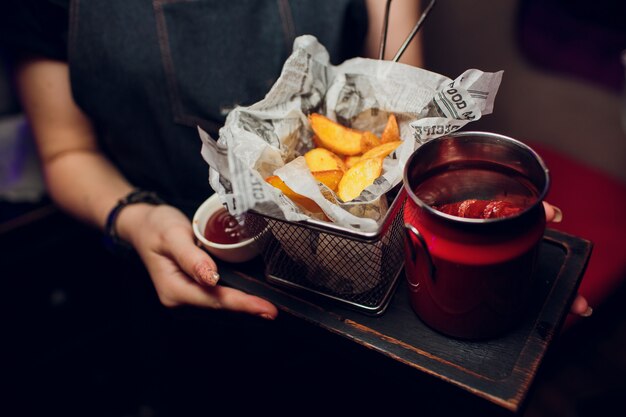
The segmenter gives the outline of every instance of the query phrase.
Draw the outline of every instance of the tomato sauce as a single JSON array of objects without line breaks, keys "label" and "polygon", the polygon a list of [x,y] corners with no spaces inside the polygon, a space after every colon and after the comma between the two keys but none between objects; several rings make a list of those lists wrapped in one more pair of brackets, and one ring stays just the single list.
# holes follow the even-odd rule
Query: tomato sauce
[{"label": "tomato sauce", "polygon": [[205,237],[212,242],[223,244],[232,244],[241,242],[250,238],[245,229],[242,225],[240,225],[236,218],[229,213],[226,208],[222,207],[220,209],[211,215],[207,222],[204,233]]},{"label": "tomato sauce", "polygon": [[518,214],[525,209],[506,201],[496,200],[484,200],[470,199],[459,202],[440,205],[433,205],[432,207],[444,213],[464,218],[482,219],[497,218],[512,216]]}]

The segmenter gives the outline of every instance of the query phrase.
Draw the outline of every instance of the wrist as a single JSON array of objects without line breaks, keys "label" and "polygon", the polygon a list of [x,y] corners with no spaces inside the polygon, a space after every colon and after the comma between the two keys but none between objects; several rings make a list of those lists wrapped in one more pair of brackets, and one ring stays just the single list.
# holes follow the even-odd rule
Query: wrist
[{"label": "wrist", "polygon": [[155,204],[144,203],[142,202],[129,205],[123,208],[118,214],[116,224],[116,230],[118,241],[128,244],[134,245],[135,244],[133,236],[136,235],[135,229],[143,227],[144,221],[146,219],[148,211],[154,208]]},{"label": "wrist", "polygon": [[[105,245],[114,252],[127,252],[133,249],[127,242],[130,235],[130,225],[134,224],[132,219],[138,219],[140,215],[150,208],[149,206],[164,204],[166,203],[154,193],[141,190],[133,190],[118,201],[108,214],[104,229]],[[123,219],[121,221],[122,213],[124,213]]]}]

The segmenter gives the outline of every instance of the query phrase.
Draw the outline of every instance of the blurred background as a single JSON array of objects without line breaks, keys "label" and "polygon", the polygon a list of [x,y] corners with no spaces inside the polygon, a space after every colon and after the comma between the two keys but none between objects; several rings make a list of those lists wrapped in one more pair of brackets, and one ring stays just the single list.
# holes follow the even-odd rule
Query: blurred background
[{"label": "blurred background", "polygon": [[553,0],[475,0],[473,1],[438,1],[423,28],[426,69],[454,78],[470,67],[488,71],[505,71],[492,114],[468,125],[465,129],[492,131],[516,138],[534,147],[545,160],[551,173],[552,185],[547,200],[563,209],[563,222],[549,226],[593,241],[594,248],[580,291],[588,297],[594,308],[594,316],[583,320],[568,318],[563,333],[546,359],[526,411],[525,416],[624,416],[626,411],[622,400],[626,395],[626,251],[623,242],[626,224],[626,101],[624,56],[626,49],[626,2],[603,0],[596,2]]},{"label": "blurred background", "polygon": [[539,142],[595,167],[626,183],[626,132],[623,125],[625,69],[619,59],[619,50],[625,50],[626,6],[621,2],[602,0],[592,5],[588,2],[556,0],[521,0],[456,2],[443,0],[437,3],[423,28],[426,68],[453,78],[470,68],[492,71],[505,71],[493,113],[469,127],[502,133],[519,139]]},{"label": "blurred background", "polygon": [[468,2],[438,1],[424,27],[425,66],[430,70],[455,78],[468,68],[477,68],[486,71],[503,71],[503,79],[495,101],[494,112],[464,128],[491,131],[516,138],[534,147],[545,160],[550,170],[552,183],[547,200],[563,209],[564,219],[561,224],[551,226],[593,241],[595,249],[582,289],[594,304],[600,303],[615,290],[624,277],[626,269],[626,252],[620,243],[625,229],[626,198],[624,194],[626,183],[626,69],[622,61],[626,51],[626,3],[602,0],[591,7],[584,1],[545,0],[481,1]]},{"label": "blurred background", "polygon": [[[422,30],[426,68],[454,79],[468,68],[505,72],[493,113],[467,126],[473,130],[485,130],[512,136],[536,148],[549,166],[553,181],[548,200],[562,208],[565,220],[554,227],[594,242],[594,249],[581,289],[594,307],[594,316],[582,320],[569,317],[562,334],[546,357],[526,410],[525,416],[626,416],[626,319],[626,251],[622,237],[626,231],[626,113],[625,72],[619,52],[626,49],[626,2],[599,0],[595,2],[552,0],[483,0],[463,1],[439,0]],[[110,293],[98,292],[84,283],[51,274],[28,283],[7,280],[7,268],[18,265],[7,261],[19,250],[23,250],[15,259],[27,262],[28,241],[18,245],[5,241],[0,245],[3,267],[0,276],[4,330],[9,329],[10,337],[24,337],[31,347],[26,351],[11,351],[1,364],[20,359],[19,355],[35,355],[40,359],[32,366],[60,374],[67,371],[62,364],[77,364],[95,390],[118,384],[132,386],[146,381],[117,381],[116,373],[101,363],[90,374],[91,358],[81,351],[101,339],[96,334],[117,335],[110,320],[95,308],[105,306]],[[14,93],[6,66],[0,66],[0,238],[14,237],[42,217],[48,205],[30,134]],[[119,407],[98,415],[154,415],[139,399],[122,398]],[[108,343],[104,348],[122,352],[125,345],[107,337]],[[133,335],[130,328],[123,335],[136,341],[142,332]],[[7,323],[7,317],[17,314],[17,322]],[[131,364],[137,373],[142,372],[141,364]],[[124,302],[132,309],[133,299]],[[54,374],[44,381],[54,381]]]}]

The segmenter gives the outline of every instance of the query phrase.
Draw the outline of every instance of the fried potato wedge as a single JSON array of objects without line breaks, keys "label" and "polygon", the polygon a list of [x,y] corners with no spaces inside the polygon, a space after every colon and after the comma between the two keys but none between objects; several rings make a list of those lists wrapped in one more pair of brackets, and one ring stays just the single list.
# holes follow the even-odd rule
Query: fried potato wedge
[{"label": "fried potato wedge", "polygon": [[362,155],[361,159],[374,158],[385,158],[395,150],[403,141],[399,140],[395,141],[383,143],[369,150]]},{"label": "fried potato wedge", "polygon": [[362,152],[366,152],[373,148],[380,145],[381,144],[381,140],[373,133],[368,131],[364,131],[363,134],[361,144],[361,148]]},{"label": "fried potato wedge", "polygon": [[347,202],[352,200],[360,195],[362,191],[374,182],[374,180],[380,176],[382,172],[383,158],[370,158],[366,159],[362,159],[349,169],[343,176],[338,185],[337,194],[342,201]]},{"label": "fried potato wedge", "polygon": [[305,153],[304,157],[307,165],[311,172],[331,170],[341,170],[342,174],[346,169],[345,164],[341,157],[340,157],[331,151],[325,148],[315,148]]},{"label": "fried potato wedge", "polygon": [[343,159],[344,164],[347,170],[348,169],[350,168],[359,161],[361,157],[361,155],[355,155],[353,156],[345,156]]},{"label": "fried potato wedge", "polygon": [[337,190],[338,185],[344,174],[342,170],[335,169],[333,170],[313,171],[312,174],[316,180],[320,182],[325,185],[333,191]]},{"label": "fried potato wedge", "polygon": [[392,142],[401,140],[399,128],[395,114],[390,114],[386,125],[381,135],[381,142],[384,143]]},{"label": "fried potato wedge", "polygon": [[325,148],[337,154],[344,155],[357,155],[363,152],[363,132],[346,127],[318,113],[312,113],[309,117],[310,124],[316,137],[316,145]]},{"label": "fried potato wedge", "polygon": [[294,203],[311,212],[316,213],[322,212],[322,209],[312,200],[295,192],[285,184],[283,180],[277,175],[274,175],[266,178],[266,182],[277,188],[282,191],[284,195],[293,201]]}]

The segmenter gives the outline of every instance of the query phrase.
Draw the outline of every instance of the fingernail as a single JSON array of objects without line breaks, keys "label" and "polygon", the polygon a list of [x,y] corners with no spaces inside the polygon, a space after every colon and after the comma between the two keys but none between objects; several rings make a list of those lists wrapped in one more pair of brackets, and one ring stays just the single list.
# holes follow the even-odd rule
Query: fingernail
[{"label": "fingernail", "polygon": [[267,320],[274,320],[274,317],[267,313],[262,313],[258,315],[260,316],[259,317],[263,318]]},{"label": "fingernail", "polygon": [[208,285],[214,286],[216,285],[220,278],[220,274],[215,271],[211,271],[207,274],[206,279],[206,281],[210,284]]},{"label": "fingernail", "polygon": [[553,220],[551,221],[555,223],[559,223],[561,222],[563,218],[563,215],[562,210],[555,206],[552,206],[554,210],[555,214]]},{"label": "fingernail", "polygon": [[589,317],[591,316],[593,312],[593,308],[589,306],[588,306],[586,310],[580,315],[583,317]]},{"label": "fingernail", "polygon": [[208,263],[203,263],[198,266],[196,271],[199,278],[204,282],[211,286],[215,286],[219,280],[220,276],[218,272],[214,270],[212,266]]}]

